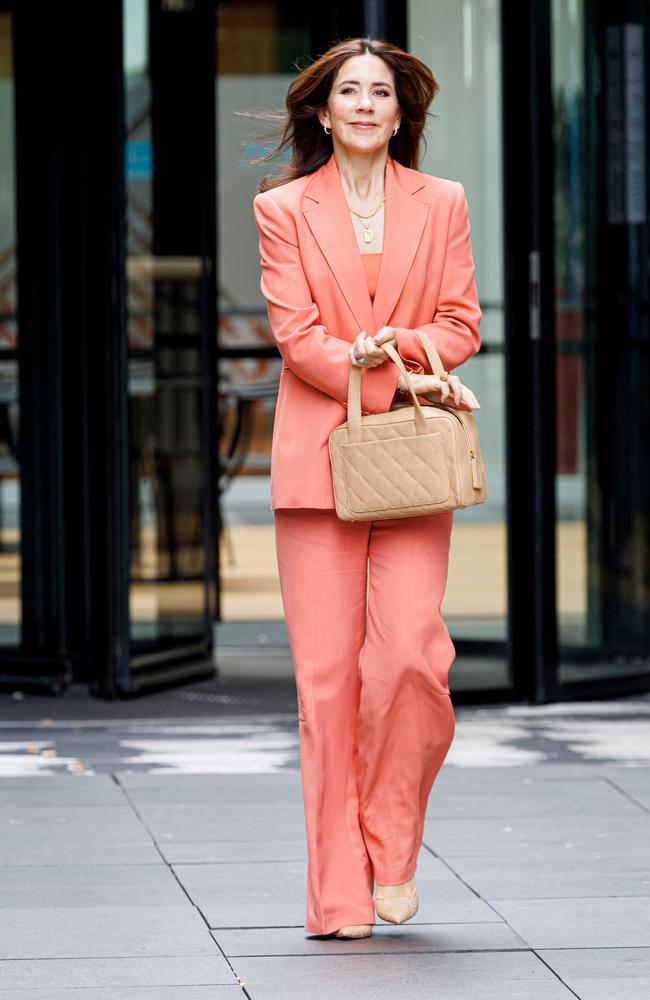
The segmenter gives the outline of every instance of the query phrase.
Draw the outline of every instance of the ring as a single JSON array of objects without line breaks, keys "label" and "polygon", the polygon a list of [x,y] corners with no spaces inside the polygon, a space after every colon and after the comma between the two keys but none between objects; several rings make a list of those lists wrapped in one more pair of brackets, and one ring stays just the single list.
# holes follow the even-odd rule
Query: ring
[{"label": "ring", "polygon": [[367,364],[367,360],[366,356],[361,358],[355,358],[355,359],[359,365],[365,365]]},{"label": "ring", "polygon": [[449,373],[448,372],[443,370],[438,376],[441,381],[448,381],[449,377]]}]

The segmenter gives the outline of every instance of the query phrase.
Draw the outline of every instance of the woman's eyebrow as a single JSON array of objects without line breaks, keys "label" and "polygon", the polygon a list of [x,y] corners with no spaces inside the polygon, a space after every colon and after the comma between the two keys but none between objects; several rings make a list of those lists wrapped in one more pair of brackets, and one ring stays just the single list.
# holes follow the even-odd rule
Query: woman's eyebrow
[{"label": "woman's eyebrow", "polygon": [[[390,87],[391,85],[384,81],[376,81],[371,84],[371,86],[383,86]],[[339,83],[339,86],[346,84],[354,84],[359,85],[359,81],[353,80],[344,80]]]}]

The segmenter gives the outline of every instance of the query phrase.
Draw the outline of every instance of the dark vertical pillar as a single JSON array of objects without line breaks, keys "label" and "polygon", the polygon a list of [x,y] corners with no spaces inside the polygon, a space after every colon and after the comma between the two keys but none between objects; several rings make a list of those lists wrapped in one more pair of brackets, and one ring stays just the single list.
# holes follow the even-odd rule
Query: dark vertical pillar
[{"label": "dark vertical pillar", "polygon": [[541,0],[502,0],[502,41],[506,307],[507,473],[509,640],[509,659],[516,696],[542,702],[554,699],[557,689],[557,657],[555,579],[555,374],[553,219],[553,155],[550,48],[550,6]]},{"label": "dark vertical pillar", "polygon": [[[216,267],[216,76],[215,5],[211,0],[172,4],[159,0],[149,0],[152,147],[153,151],[153,250],[157,259],[185,257],[197,264],[195,272],[156,279],[154,360],[156,384],[155,429],[160,474],[165,477],[170,504],[168,512],[159,511],[158,527],[161,563],[165,553],[170,553],[169,579],[201,578],[205,587],[203,635],[197,634],[210,656],[212,643],[212,620],[216,613],[218,513]],[[189,570],[177,565],[177,551],[194,552]],[[198,543],[192,534],[194,517],[185,519],[183,514],[201,516],[202,533]],[[200,462],[182,464],[176,456],[183,448],[188,455],[200,454]],[[186,378],[186,389],[177,387]]]},{"label": "dark vertical pillar", "polygon": [[65,577],[66,567],[63,432],[64,421],[62,380],[65,321],[61,291],[62,265],[60,245],[66,221],[61,186],[65,168],[60,108],[70,76],[66,61],[57,50],[54,10],[47,8],[34,16],[32,3],[17,4],[13,16],[16,111],[16,146],[19,367],[20,423],[18,449],[21,472],[21,562],[22,640],[19,673],[40,678],[45,685],[56,691],[71,676],[67,650]]},{"label": "dark vertical pillar", "polygon": [[128,567],[126,449],[126,356],[124,330],[124,204],[121,4],[74,5],[72,21],[57,6],[25,1],[15,6],[16,119],[21,431],[23,650],[28,661],[45,655],[57,660],[68,679],[70,662],[76,679],[90,680],[97,690],[110,694],[128,678]]},{"label": "dark vertical pillar", "polygon": [[75,36],[84,40],[77,56],[82,67],[82,76],[77,148],[81,167],[81,220],[77,267],[80,280],[75,290],[85,289],[80,312],[78,348],[82,363],[84,429],[79,436],[79,453],[84,471],[83,506],[90,550],[80,551],[88,572],[79,564],[78,580],[87,580],[87,596],[75,601],[89,626],[84,632],[85,675],[93,679],[92,692],[112,697],[131,690],[129,627],[129,547],[128,444],[125,243],[124,101],[122,20],[122,2],[80,6],[81,32]]}]

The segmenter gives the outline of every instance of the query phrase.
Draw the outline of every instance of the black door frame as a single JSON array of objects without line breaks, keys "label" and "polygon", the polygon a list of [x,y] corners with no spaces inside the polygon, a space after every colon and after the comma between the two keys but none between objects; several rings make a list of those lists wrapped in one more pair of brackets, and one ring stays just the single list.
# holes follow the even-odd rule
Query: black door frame
[{"label": "black door frame", "polygon": [[[15,82],[20,428],[23,643],[16,648],[0,648],[0,686],[61,693],[72,680],[87,683],[92,694],[114,698],[214,673],[212,611],[208,600],[196,637],[165,649],[139,651],[129,632],[128,362],[126,338],[125,137],[122,3],[75,6],[75,33],[56,6],[22,0],[11,4]],[[211,460],[216,439],[216,373],[214,335],[215,268],[214,231],[215,177],[214,128],[199,130],[195,215],[203,222],[196,240],[206,267],[200,290],[200,328],[196,342],[207,362],[201,373],[201,415],[205,443],[202,468],[207,511],[201,531],[206,563],[203,578],[206,596],[213,598],[215,462]],[[205,20],[212,25],[210,0],[206,0],[185,12],[196,20],[196,37],[204,43],[202,99],[195,114],[214,122],[214,68]]]},{"label": "black door frame", "polygon": [[555,379],[553,177],[550,5],[542,0],[501,0],[501,34],[505,304],[506,475],[508,598],[508,658],[514,698],[545,702],[558,699],[558,660],[555,571]]}]

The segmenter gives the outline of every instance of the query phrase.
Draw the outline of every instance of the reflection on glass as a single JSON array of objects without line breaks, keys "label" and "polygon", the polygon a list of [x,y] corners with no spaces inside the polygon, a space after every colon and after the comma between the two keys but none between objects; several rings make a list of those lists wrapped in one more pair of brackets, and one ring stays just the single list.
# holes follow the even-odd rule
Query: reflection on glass
[{"label": "reflection on glass", "polygon": [[15,224],[14,81],[12,53],[12,22],[9,13],[0,12],[0,646],[15,646],[20,644],[22,631],[20,510],[20,469],[18,454],[20,414],[18,392],[18,358],[16,229]]},{"label": "reflection on glass", "polygon": [[[433,121],[421,167],[425,172],[462,179],[468,196],[479,291],[483,307],[482,338],[493,350],[474,359],[463,375],[482,403],[479,425],[490,490],[489,503],[457,514],[444,610],[455,637],[504,640],[507,604],[504,457],[503,279],[500,254],[494,250],[501,240],[499,5],[497,0],[459,4],[454,0],[441,0],[432,6],[424,0],[411,0],[408,7],[409,50],[427,62],[444,87],[433,108],[441,117]],[[218,68],[217,109],[219,200],[219,342],[222,348],[265,347],[273,343],[259,286],[258,240],[251,205],[258,178],[270,167],[247,165],[245,155],[261,155],[267,150],[246,145],[246,140],[255,130],[248,119],[236,117],[237,110],[282,108],[287,86],[295,75],[295,60],[306,59],[311,50],[309,37],[293,12],[284,24],[278,3],[255,4],[255,21],[247,17],[248,4],[220,3],[217,15]],[[273,390],[277,391],[279,362],[251,358],[221,360],[221,454],[224,465],[222,504],[224,527],[221,543],[221,588],[223,621],[283,617],[275,557],[268,482],[272,423]],[[481,677],[482,686],[504,683],[503,659]],[[232,457],[228,453],[234,439],[238,442]]]},{"label": "reflection on glass", "polygon": [[153,158],[147,10],[146,0],[131,0],[124,8],[124,64],[126,95],[127,288],[130,520],[131,581],[130,596],[131,637],[135,640],[178,640],[201,636],[206,606],[202,455],[201,451],[200,286],[205,272],[200,258],[157,254],[154,249]]},{"label": "reflection on glass", "polygon": [[276,619],[283,615],[277,570],[269,489],[272,431],[281,360],[244,358],[221,362],[219,383],[222,535],[221,534],[222,621]]},{"label": "reflection on glass", "polygon": [[[475,414],[488,481],[488,500],[482,505],[455,512],[447,589],[442,608],[453,639],[505,640],[507,624],[507,562],[505,466],[504,276],[502,270],[502,190],[500,57],[500,5],[498,0],[435,0],[408,0],[409,50],[428,65],[442,88],[430,110],[440,117],[430,118],[425,133],[427,145],[420,167],[426,173],[463,182],[468,202],[477,287],[482,311],[481,330],[482,350],[456,372],[478,397],[482,409]],[[501,660],[482,673],[481,686],[507,683]]]},{"label": "reflection on glass", "polygon": [[218,335],[220,348],[271,348],[273,357],[221,357],[219,368],[220,481],[222,530],[220,541],[221,621],[282,620],[283,614],[274,544],[273,515],[270,509],[270,463],[273,420],[281,364],[267,320],[266,305],[260,291],[260,271],[257,234],[251,206],[258,180],[271,167],[250,165],[246,160],[268,151],[251,145],[249,137],[257,132],[260,124],[236,115],[239,110],[283,108],[286,88],[295,75],[294,61],[310,51],[310,34],[302,20],[309,14],[294,7],[288,19],[278,3],[219,3],[216,12],[217,58],[216,98],[218,147]]},{"label": "reflection on glass", "polygon": [[[602,34],[589,28],[589,8],[580,0],[567,4],[554,0],[552,11],[552,47],[555,169],[555,274],[557,442],[556,496],[557,512],[557,597],[562,680],[569,681],[648,674],[648,615],[647,476],[648,377],[647,356],[647,244],[643,223],[647,221],[643,184],[627,186],[631,172],[641,176],[647,165],[643,143],[643,29],[640,24],[610,23]],[[607,419],[616,430],[604,448],[603,408],[608,406],[599,383],[602,369],[621,372],[612,386],[612,399],[623,402],[623,409],[613,408]],[[612,307],[620,317],[616,330],[608,328]],[[607,251],[607,285],[598,275]],[[603,159],[593,154],[600,144],[607,152]],[[592,196],[602,183],[603,199]],[[587,70],[598,65],[598,74]]]},{"label": "reflection on glass", "polygon": [[585,242],[585,222],[583,210],[585,193],[583,8],[580,0],[567,4],[553,2],[553,94],[555,129],[555,273],[557,440],[556,496],[557,514],[556,535],[558,628],[561,643],[582,644],[587,643],[587,563],[585,494],[586,460],[584,408],[586,397],[584,382]]}]

